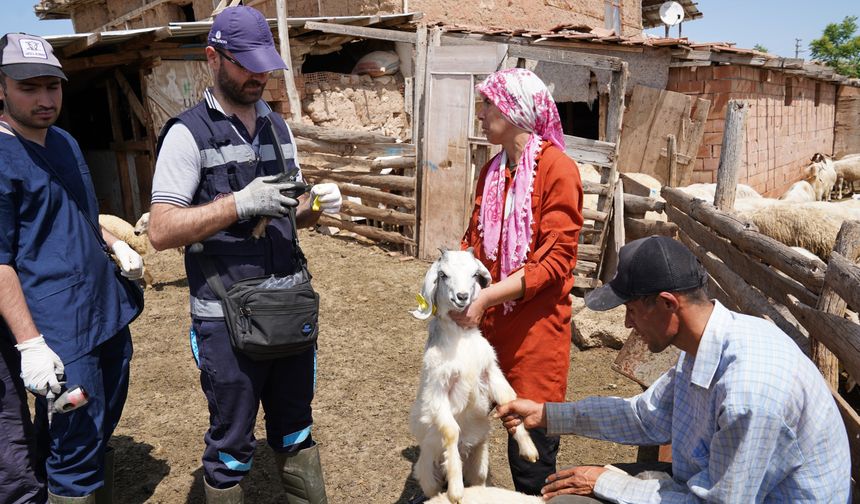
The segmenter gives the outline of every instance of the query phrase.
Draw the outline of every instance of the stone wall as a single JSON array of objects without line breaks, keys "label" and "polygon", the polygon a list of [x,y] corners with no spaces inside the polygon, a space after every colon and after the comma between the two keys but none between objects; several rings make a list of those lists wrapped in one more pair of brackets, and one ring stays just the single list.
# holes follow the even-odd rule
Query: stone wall
[{"label": "stone wall", "polygon": [[730,99],[744,99],[751,105],[745,130],[745,150],[738,182],[748,184],[764,195],[775,197],[781,195],[793,182],[802,178],[802,171],[816,152],[832,154],[837,85],[777,71],[738,65],[670,68],[667,89],[712,100],[704,135],[692,173],[692,182],[715,182],[721,151],[727,104]]}]

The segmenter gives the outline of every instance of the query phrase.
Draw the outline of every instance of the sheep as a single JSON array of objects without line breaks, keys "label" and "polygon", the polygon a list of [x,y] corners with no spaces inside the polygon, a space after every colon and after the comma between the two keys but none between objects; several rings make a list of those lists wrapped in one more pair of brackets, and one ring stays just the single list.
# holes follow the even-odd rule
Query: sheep
[{"label": "sheep", "polygon": [[802,247],[808,250],[826,262],[835,244],[836,238],[843,221],[847,219],[860,219],[860,202],[849,201],[838,203],[821,202],[787,203],[783,200],[777,204],[738,214],[756,225],[761,233],[777,240],[791,247]]},{"label": "sheep", "polygon": [[816,195],[815,190],[812,185],[806,180],[800,180],[791,185],[789,189],[778,198],[783,201],[804,202],[809,202],[816,201]]},{"label": "sheep", "polygon": [[804,169],[804,173],[808,182],[812,185],[815,195],[815,201],[830,201],[832,190],[837,181],[837,174],[833,161],[830,157],[820,153],[815,153],[811,159],[812,163]]},{"label": "sheep", "polygon": [[[149,224],[150,220],[150,213],[145,211],[138,220],[135,225],[134,230],[134,234],[138,236],[146,236],[148,233]],[[184,255],[185,251],[185,247],[178,247],[174,249],[181,255]]]},{"label": "sheep", "polygon": [[860,180],[860,154],[853,154],[844,157],[841,159],[833,162],[833,166],[837,177],[836,184],[838,193],[836,198],[841,199],[843,195],[843,186],[846,182],[850,188],[849,193],[853,195],[853,185],[855,181]]},{"label": "sheep", "polygon": [[[149,242],[145,237],[136,235],[134,227],[130,223],[119,217],[108,214],[99,214],[98,219],[99,225],[120,240],[125,242],[136,252],[142,256],[148,252]],[[151,286],[153,283],[153,277],[144,264],[143,275],[143,280],[144,286]]]},{"label": "sheep", "polygon": [[[513,491],[494,487],[474,486],[465,489],[462,504],[543,504],[545,501],[540,497],[527,495]],[[441,494],[425,502],[425,504],[450,504],[446,495]]]},{"label": "sheep", "polygon": [[[427,497],[439,494],[447,480],[447,496],[453,503],[462,503],[464,496],[464,480],[471,485],[485,485],[488,472],[488,437],[491,427],[489,413],[494,403],[503,404],[515,399],[516,394],[500,370],[493,348],[477,328],[462,328],[449,317],[449,310],[462,311],[474,300],[482,287],[486,287],[491,281],[490,273],[469,249],[465,251],[442,251],[441,257],[430,267],[425,276],[417,310],[411,314],[422,321],[435,314],[429,325],[429,336],[425,347],[419,388],[410,413],[410,430],[420,444],[420,454],[413,473]],[[520,425],[512,436],[518,442],[520,456],[532,462],[537,460],[538,452],[527,431]]]},{"label": "sheep", "polygon": [[[715,197],[716,187],[716,183],[696,183],[677,188],[690,195],[713,204]],[[736,189],[736,200],[745,199],[758,199],[762,197],[756,190],[749,186],[744,184],[737,184]]]}]

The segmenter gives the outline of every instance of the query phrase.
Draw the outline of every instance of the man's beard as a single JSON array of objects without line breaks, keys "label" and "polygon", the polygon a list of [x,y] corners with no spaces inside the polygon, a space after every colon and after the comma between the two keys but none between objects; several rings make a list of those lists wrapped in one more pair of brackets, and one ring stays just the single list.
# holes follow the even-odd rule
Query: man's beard
[{"label": "man's beard", "polygon": [[53,113],[50,119],[38,117],[35,114],[37,110],[41,112],[49,109],[40,108],[30,111],[30,113],[23,113],[7,99],[3,103],[3,115],[9,117],[16,123],[21,126],[32,129],[44,129],[53,125],[57,120],[59,113],[58,109],[53,109]]},{"label": "man's beard", "polygon": [[253,79],[249,79],[243,82],[239,82],[231,78],[223,67],[218,72],[217,78],[219,87],[226,98],[235,103],[241,105],[251,105],[256,103],[262,96],[265,85],[265,83]]}]

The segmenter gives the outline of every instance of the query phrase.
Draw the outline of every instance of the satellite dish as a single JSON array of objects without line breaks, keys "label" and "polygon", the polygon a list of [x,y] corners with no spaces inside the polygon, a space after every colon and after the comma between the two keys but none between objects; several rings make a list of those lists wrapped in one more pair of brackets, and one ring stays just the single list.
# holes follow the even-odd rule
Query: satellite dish
[{"label": "satellite dish", "polygon": [[659,15],[662,22],[667,26],[675,26],[684,20],[684,8],[680,3],[673,1],[666,1],[659,7]]}]

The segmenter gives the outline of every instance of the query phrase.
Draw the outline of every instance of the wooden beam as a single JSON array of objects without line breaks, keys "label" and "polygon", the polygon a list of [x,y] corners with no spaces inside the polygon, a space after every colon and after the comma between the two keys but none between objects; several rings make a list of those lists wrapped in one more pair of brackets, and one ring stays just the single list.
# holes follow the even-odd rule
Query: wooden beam
[{"label": "wooden beam", "polygon": [[[133,201],[128,162],[126,153],[121,151],[116,151],[115,156],[120,184],[122,206],[122,210],[125,218],[130,219],[133,217]],[[110,80],[106,81],[111,129],[114,142],[123,142],[122,128],[119,110],[119,91],[115,82]]]},{"label": "wooden beam", "polygon": [[295,141],[300,152],[307,152],[331,154],[342,156],[347,156],[368,157],[372,158],[394,156],[416,156],[416,145],[409,143],[358,144],[335,142],[311,139],[306,137],[296,136]]},{"label": "wooden beam", "polygon": [[857,504],[858,498],[857,493],[858,491],[857,484],[860,483],[860,416],[855,410],[832,386],[830,390],[845,425],[848,436],[852,463],[851,464],[851,475],[855,485],[854,492],[853,502]]},{"label": "wooden beam", "polygon": [[122,72],[118,68],[113,72],[117,83],[123,92],[135,115],[142,124],[147,124],[147,114],[140,100],[137,96]]},{"label": "wooden beam", "polygon": [[319,217],[319,224],[325,226],[329,226],[347,230],[354,233],[377,241],[401,244],[415,246],[415,241],[398,233],[383,230],[373,227],[346,220],[340,220],[325,214]]},{"label": "wooden beam", "polygon": [[417,205],[414,197],[395,194],[353,184],[345,183],[338,184],[341,193],[347,196],[354,196],[374,202],[381,203],[392,207],[403,208],[407,210],[415,210]]},{"label": "wooden beam", "polygon": [[401,212],[391,209],[381,209],[345,200],[342,205],[340,213],[347,215],[363,217],[390,224],[404,226],[414,226],[416,222],[414,214]]},{"label": "wooden beam", "polygon": [[83,37],[60,49],[61,56],[64,58],[68,58],[74,55],[84,51],[95,45],[103,39],[100,33],[91,33]]},{"label": "wooden beam", "polygon": [[309,167],[303,167],[302,171],[312,178],[326,178],[341,182],[345,182],[363,185],[381,189],[397,190],[402,191],[414,191],[415,178],[411,177],[392,175],[381,175],[359,174],[348,173],[317,169]]},{"label": "wooden beam", "polygon": [[711,204],[691,196],[678,189],[663,187],[660,193],[667,202],[692,218],[706,225],[730,240],[740,249],[782,271],[802,283],[814,292],[820,291],[824,283],[824,271],[817,264],[821,261],[808,258],[775,239],[766,236],[751,228],[751,224],[734,215],[716,209]]},{"label": "wooden beam", "polygon": [[281,58],[286,62],[286,67],[282,71],[290,108],[290,115],[293,121],[300,122],[302,115],[301,104],[296,86],[292,69],[293,65],[290,53],[290,48],[287,19],[288,15],[286,0],[276,0],[277,20],[277,29],[279,40],[280,52]]},{"label": "wooden beam", "polygon": [[[839,362],[833,352],[819,342],[817,336],[813,336],[811,343],[811,358],[819,368],[826,381],[831,384],[834,388],[838,387],[839,373]],[[844,221],[838,234],[834,248],[835,252],[846,258],[856,258],[860,249],[860,221]],[[840,317],[844,315],[847,304],[845,300],[841,298],[833,286],[825,281],[824,286],[817,303],[816,308],[826,313]],[[852,376],[860,376],[860,367],[852,371]],[[860,357],[860,346],[858,346],[858,357]],[[860,338],[860,331],[856,332]],[[810,335],[814,334],[810,329]]]},{"label": "wooden beam", "polygon": [[107,23],[92,30],[94,32],[102,32],[109,31],[109,29],[123,24],[128,21],[140,17],[144,13],[162,4],[174,1],[176,0],[150,0],[148,4],[128,12],[125,14],[114,19]]},{"label": "wooden beam", "polygon": [[577,162],[593,164],[604,166],[609,166],[615,161],[616,155],[616,147],[614,143],[600,141],[573,136],[565,135],[565,153]]},{"label": "wooden beam", "polygon": [[808,331],[811,338],[826,346],[838,359],[852,376],[860,376],[860,331],[857,324],[839,316],[821,311],[803,303],[794,298],[787,306]]},{"label": "wooden beam", "polygon": [[608,185],[590,181],[586,180],[582,180],[583,190],[585,194],[593,194],[604,195],[608,194]]},{"label": "wooden beam", "polygon": [[620,58],[589,54],[557,48],[545,47],[533,45],[520,45],[511,43],[508,48],[508,55],[512,57],[569,64],[604,70],[617,71],[621,69],[623,62]]},{"label": "wooden beam", "polygon": [[678,232],[678,225],[673,222],[669,222],[625,216],[624,222],[626,237],[628,241],[653,235],[660,235],[672,237],[676,236]]},{"label": "wooden beam", "polygon": [[830,256],[824,283],[835,291],[839,296],[843,298],[854,311],[860,311],[860,267],[850,261],[838,252],[834,251]]},{"label": "wooden beam", "polygon": [[398,143],[398,139],[377,133],[362,131],[355,131],[322,127],[303,123],[291,122],[289,125],[294,135],[307,137],[316,140],[345,143],[370,144]]},{"label": "wooden beam", "polygon": [[666,209],[666,203],[657,199],[625,193],[623,196],[624,208],[626,213],[637,214],[644,215],[647,211],[662,212]]},{"label": "wooden beam", "polygon": [[416,33],[386,29],[363,27],[331,23],[326,23],[311,21],[307,21],[304,25],[305,29],[318,31],[335,34],[348,35],[361,38],[383,40],[415,44],[417,43],[417,37]]},{"label": "wooden beam", "polygon": [[720,210],[733,210],[736,194],[738,172],[745,150],[744,136],[746,117],[749,108],[746,102],[738,100],[729,100],[728,104],[720,158],[717,174],[717,180],[713,205]]}]

